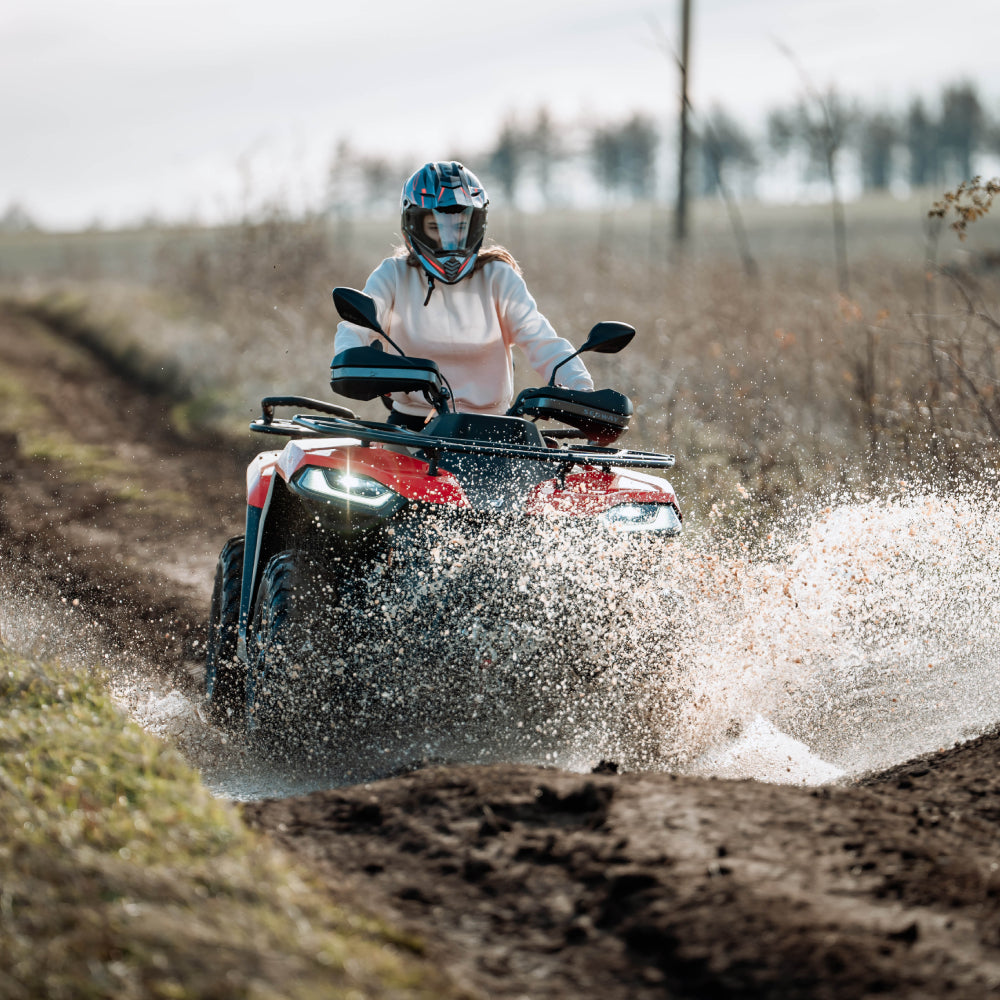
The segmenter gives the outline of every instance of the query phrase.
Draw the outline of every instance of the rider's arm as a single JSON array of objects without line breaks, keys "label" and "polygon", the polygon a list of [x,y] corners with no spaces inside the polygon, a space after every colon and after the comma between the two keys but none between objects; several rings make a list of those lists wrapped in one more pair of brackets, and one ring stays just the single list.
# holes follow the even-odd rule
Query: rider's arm
[{"label": "rider's arm", "polygon": [[[505,340],[511,344],[516,344],[524,353],[532,368],[547,382],[554,366],[576,350],[567,340],[559,336],[546,318],[541,314],[522,277],[505,263],[486,265],[494,270],[493,280],[498,312]],[[577,357],[560,368],[557,378],[560,384],[572,389],[589,390],[594,388],[593,380],[581,359]]]},{"label": "rider's arm", "polygon": [[[383,261],[370,275],[364,287],[364,292],[376,302],[379,323],[390,336],[389,322],[395,297],[396,281],[396,269],[391,258]],[[366,346],[376,339],[381,339],[377,334],[365,328],[342,320],[338,325],[334,343],[334,354],[338,353],[349,348]]]}]

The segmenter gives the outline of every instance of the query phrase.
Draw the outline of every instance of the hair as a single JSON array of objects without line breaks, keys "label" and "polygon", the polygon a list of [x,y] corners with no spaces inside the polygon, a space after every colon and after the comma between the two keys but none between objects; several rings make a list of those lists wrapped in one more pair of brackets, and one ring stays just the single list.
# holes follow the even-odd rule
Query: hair
[{"label": "hair", "polygon": [[[512,254],[505,247],[494,244],[480,249],[472,272],[478,271],[488,263],[497,261],[507,264],[518,274],[522,274],[521,268]],[[420,263],[415,253],[405,244],[396,249],[396,256],[406,258],[407,265],[413,267],[421,267]]]}]

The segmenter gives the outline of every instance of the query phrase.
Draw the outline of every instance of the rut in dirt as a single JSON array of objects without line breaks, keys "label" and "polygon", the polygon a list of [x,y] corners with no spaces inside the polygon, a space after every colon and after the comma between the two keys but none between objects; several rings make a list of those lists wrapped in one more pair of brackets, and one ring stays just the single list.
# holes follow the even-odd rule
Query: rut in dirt
[{"label": "rut in dirt", "polygon": [[[31,316],[17,311],[0,314],[0,353],[4,360],[4,415],[0,433],[0,554],[5,566],[5,585],[17,609],[6,626],[8,636],[23,635],[36,653],[72,656],[75,648],[100,663],[132,662],[134,671],[156,673],[162,684],[169,678],[191,693],[204,631],[210,574],[218,539],[225,536],[242,488],[243,442],[224,441],[213,434],[191,440],[175,432],[168,416],[176,398],[168,387],[135,386],[87,348],[71,330],[53,328]],[[31,609],[45,626],[32,629]]]}]

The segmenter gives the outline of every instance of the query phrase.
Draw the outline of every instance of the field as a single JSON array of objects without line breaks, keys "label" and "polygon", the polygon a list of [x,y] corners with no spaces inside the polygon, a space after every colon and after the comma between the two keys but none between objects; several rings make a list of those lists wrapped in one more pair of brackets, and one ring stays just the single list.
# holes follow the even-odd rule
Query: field
[{"label": "field", "polygon": [[[767,503],[839,487],[878,488],[889,478],[923,481],[973,472],[992,462],[1000,426],[996,398],[995,318],[988,314],[997,297],[1000,219],[981,219],[962,243],[946,226],[933,231],[926,216],[932,197],[901,202],[887,199],[848,206],[850,287],[838,289],[829,206],[745,206],[742,221],[757,274],[751,277],[743,266],[730,222],[720,205],[700,206],[694,218],[692,245],[682,258],[669,243],[670,218],[663,209],[634,207],[612,214],[497,215],[491,235],[515,251],[539,305],[560,332],[578,343],[598,318],[622,318],[640,331],[636,345],[618,359],[593,361],[598,384],[614,385],[634,398],[637,413],[630,439],[634,445],[671,450],[679,455],[678,487],[689,503],[706,510],[741,486]],[[278,389],[323,397],[336,319],[328,292],[336,284],[361,286],[373,264],[391,251],[397,239],[393,220],[294,221],[276,214],[226,230],[6,236],[0,242],[0,281],[15,294],[43,301],[77,325],[92,326],[123,356],[141,353],[147,367],[190,386],[195,418],[234,428],[251,416],[255,398]]]},{"label": "field", "polygon": [[235,735],[207,724],[199,704],[207,607],[216,552],[240,527],[244,469],[259,395],[281,391],[329,398],[327,371],[335,325],[330,287],[360,284],[395,241],[393,219],[328,223],[274,216],[216,231],[0,235],[0,707],[4,756],[0,763],[0,994],[13,997],[467,996],[472,997],[984,997],[1000,990],[1000,892],[996,858],[1000,696],[995,687],[1000,550],[995,491],[1000,412],[996,398],[999,218],[978,221],[964,244],[946,229],[927,237],[928,199],[848,206],[850,288],[838,289],[827,207],[745,207],[744,221],[759,274],[747,274],[721,208],[699,206],[687,256],[672,252],[662,209],[493,218],[492,235],[516,253],[543,312],[577,344],[597,319],[631,321],[640,334],[627,353],[592,360],[597,382],[627,391],[638,410],[627,444],[673,451],[688,535],[660,569],[696,610],[679,654],[687,675],[676,765],[628,771],[595,759],[563,769],[537,760],[394,769],[382,760],[360,784],[269,782]]}]

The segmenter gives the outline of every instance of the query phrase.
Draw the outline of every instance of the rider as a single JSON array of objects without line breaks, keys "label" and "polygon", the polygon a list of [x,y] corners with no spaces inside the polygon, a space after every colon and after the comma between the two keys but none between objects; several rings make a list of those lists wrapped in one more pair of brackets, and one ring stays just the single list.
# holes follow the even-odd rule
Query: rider
[{"label": "rider", "polygon": [[[381,327],[408,356],[427,357],[437,362],[452,388],[458,411],[503,415],[511,405],[514,388],[511,349],[516,343],[538,375],[547,381],[554,366],[574,351],[538,310],[512,255],[500,245],[483,248],[489,199],[477,177],[458,162],[430,162],[418,170],[404,184],[401,196],[401,229],[405,245],[396,256],[385,259],[371,274],[363,290],[375,300]],[[433,413],[421,394],[394,393],[389,422],[419,430]],[[334,351],[367,345],[379,335],[347,322],[339,323]],[[560,383],[571,389],[593,390],[591,375],[578,357],[559,368]]]}]

